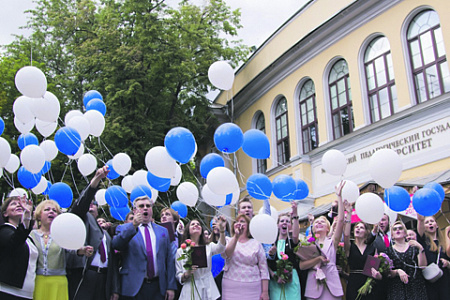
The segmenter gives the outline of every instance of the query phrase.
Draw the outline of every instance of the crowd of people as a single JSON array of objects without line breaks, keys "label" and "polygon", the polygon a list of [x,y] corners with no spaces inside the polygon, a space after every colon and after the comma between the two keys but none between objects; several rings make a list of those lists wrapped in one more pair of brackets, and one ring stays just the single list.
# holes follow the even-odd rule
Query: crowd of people
[{"label": "crowd of people", "polygon": [[[160,211],[160,220],[153,220],[153,202],[146,196],[136,198],[133,203],[133,211],[128,214],[124,222],[116,227],[98,216],[98,208],[93,200],[100,182],[108,173],[108,167],[103,167],[96,172],[90,183],[69,211],[82,219],[86,228],[86,243],[79,250],[65,250],[53,241],[51,234],[52,221],[62,212],[57,202],[50,200],[43,201],[34,208],[32,202],[24,197],[7,197],[2,204],[1,213],[5,223],[0,226],[0,299],[43,299],[47,300],[82,299],[102,300],[133,299],[225,299],[253,299],[257,300],[282,299],[450,299],[450,227],[441,230],[433,217],[418,216],[416,230],[407,230],[405,224],[384,215],[380,222],[372,226],[360,221],[351,224],[353,206],[340,196],[344,183],[340,183],[336,188],[336,204],[331,216],[307,216],[310,223],[305,235],[301,235],[296,203],[292,202],[291,212],[278,215],[278,236],[273,244],[262,244],[251,237],[250,224],[254,212],[251,199],[245,198],[238,202],[236,218],[231,222],[224,216],[218,215],[211,221],[211,229],[203,227],[204,220],[192,219],[185,226],[174,209],[165,208]],[[213,275],[213,258],[217,254],[225,261],[222,271]],[[425,269],[435,264],[441,275],[425,279]],[[367,263],[377,261],[387,265],[383,267]]]}]

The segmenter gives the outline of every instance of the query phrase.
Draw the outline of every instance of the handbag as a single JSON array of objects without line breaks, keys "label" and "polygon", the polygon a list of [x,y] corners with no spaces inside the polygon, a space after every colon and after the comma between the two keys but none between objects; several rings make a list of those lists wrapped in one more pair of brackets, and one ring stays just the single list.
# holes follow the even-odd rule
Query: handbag
[{"label": "handbag", "polygon": [[422,270],[422,273],[425,279],[432,283],[436,282],[438,279],[442,277],[443,273],[443,271],[439,268],[438,264],[440,255],[440,248],[438,252],[437,262],[435,264],[434,262],[429,265]]}]

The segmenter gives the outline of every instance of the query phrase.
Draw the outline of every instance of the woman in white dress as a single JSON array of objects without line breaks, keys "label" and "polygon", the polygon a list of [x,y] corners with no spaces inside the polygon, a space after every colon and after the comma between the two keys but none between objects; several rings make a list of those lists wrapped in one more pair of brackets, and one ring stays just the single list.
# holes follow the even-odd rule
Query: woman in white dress
[{"label": "woman in white dress", "polygon": [[[204,230],[198,219],[191,220],[186,226],[184,232],[181,246],[177,251],[176,272],[176,276],[179,282],[183,285],[179,299],[183,300],[186,299],[213,300],[217,299],[221,296],[215,282],[211,272],[212,260],[212,255],[223,253],[226,246],[225,233],[226,219],[223,217],[219,217],[218,222],[220,233],[220,237],[218,243],[207,243],[204,234]],[[183,248],[189,247],[188,243],[201,246],[206,245],[207,268],[198,268],[198,266],[194,265],[189,269],[184,268],[188,258],[180,259],[185,251]]]}]

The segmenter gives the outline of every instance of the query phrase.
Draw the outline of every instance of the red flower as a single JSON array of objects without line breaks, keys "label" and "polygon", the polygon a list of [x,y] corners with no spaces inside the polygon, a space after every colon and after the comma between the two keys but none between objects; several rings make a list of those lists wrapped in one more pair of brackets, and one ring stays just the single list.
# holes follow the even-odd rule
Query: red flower
[{"label": "red flower", "polygon": [[184,243],[183,243],[180,245],[181,249],[186,249],[187,245]]}]

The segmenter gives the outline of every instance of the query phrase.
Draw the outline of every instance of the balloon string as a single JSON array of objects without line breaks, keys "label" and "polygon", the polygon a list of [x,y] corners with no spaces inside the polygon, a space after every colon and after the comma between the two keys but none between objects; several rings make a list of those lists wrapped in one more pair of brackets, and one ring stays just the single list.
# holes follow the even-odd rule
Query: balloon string
[{"label": "balloon string", "polygon": [[77,185],[75,181],[75,177],[73,173],[72,167],[72,163],[69,164],[69,165],[71,177],[72,177],[72,180],[74,184],[75,189],[78,195],[79,197],[80,195]]}]

